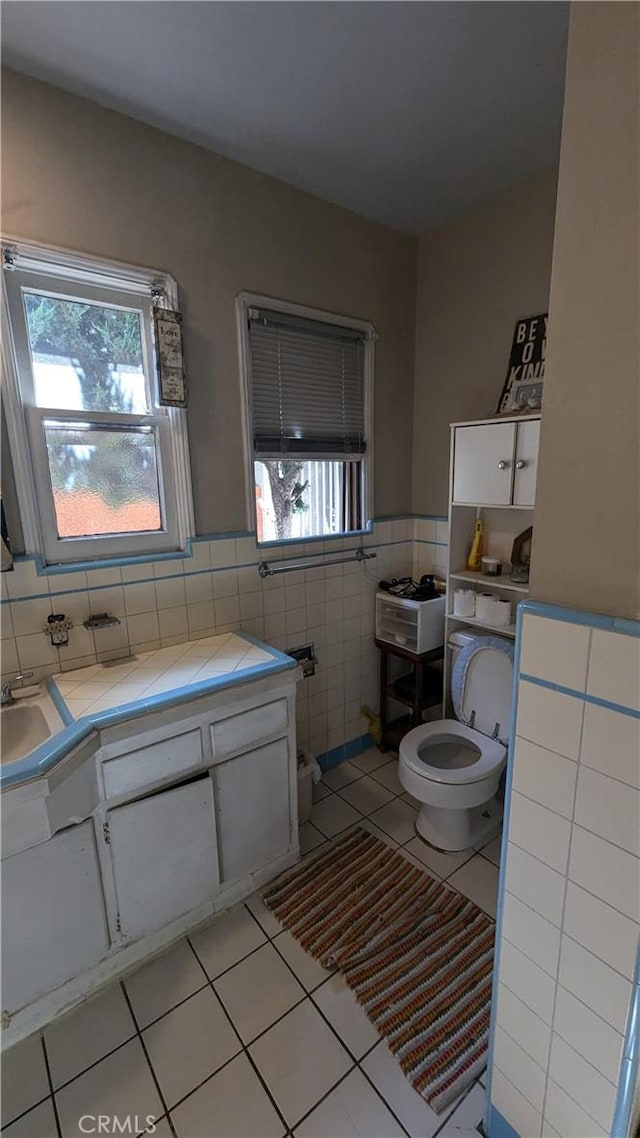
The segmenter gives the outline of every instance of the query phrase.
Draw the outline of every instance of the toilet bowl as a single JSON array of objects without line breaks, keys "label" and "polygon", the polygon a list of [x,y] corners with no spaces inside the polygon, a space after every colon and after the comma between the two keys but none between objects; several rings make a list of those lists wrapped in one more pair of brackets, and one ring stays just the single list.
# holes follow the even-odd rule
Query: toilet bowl
[{"label": "toilet bowl", "polygon": [[436,848],[447,851],[461,851],[478,844],[498,829],[502,815],[502,807],[497,797],[502,772],[506,766],[514,656],[513,642],[501,637],[458,632],[450,637],[449,646],[452,654],[451,697],[457,718],[424,723],[409,732],[400,743],[398,772],[401,785],[422,804],[415,824],[418,834]]}]

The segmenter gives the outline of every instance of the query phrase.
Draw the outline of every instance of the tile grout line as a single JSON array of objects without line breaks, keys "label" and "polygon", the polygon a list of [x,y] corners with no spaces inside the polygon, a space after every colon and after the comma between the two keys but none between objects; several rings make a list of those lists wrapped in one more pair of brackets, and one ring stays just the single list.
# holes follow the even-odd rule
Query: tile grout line
[{"label": "tile grout line", "polygon": [[124,984],[121,980],[119,985],[130,1012],[136,1029],[136,1033],[143,1051],[147,1064],[149,1070],[161,1103],[164,1109],[164,1115],[160,1117],[166,1117],[173,1136],[177,1138],[174,1126],[169,1114],[169,1109],[147,1049],[146,1044],[141,1031],[130,1000]]},{"label": "tile grout line", "polygon": [[61,1138],[62,1133],[57,1104],[55,1096],[47,1049],[45,1044],[44,1033],[40,1035],[40,1041],[46,1070],[55,1122],[59,1138]]}]

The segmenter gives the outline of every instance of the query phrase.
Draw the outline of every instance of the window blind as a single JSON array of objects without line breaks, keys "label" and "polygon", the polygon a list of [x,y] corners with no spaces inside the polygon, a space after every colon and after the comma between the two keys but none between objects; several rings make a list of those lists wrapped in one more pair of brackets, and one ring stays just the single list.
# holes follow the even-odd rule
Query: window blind
[{"label": "window blind", "polygon": [[304,458],[341,459],[362,455],[366,448],[364,394],[364,363],[366,334],[359,330],[269,310],[252,308],[248,311],[254,453],[262,457],[286,455]]}]

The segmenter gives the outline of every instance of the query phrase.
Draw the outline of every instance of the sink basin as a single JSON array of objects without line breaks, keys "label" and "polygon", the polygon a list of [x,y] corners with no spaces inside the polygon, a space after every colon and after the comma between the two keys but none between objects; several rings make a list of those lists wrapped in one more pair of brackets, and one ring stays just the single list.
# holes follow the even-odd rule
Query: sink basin
[{"label": "sink basin", "polygon": [[1,760],[3,764],[26,756],[42,743],[62,729],[64,725],[47,691],[43,686],[28,689],[30,694],[17,695],[14,703],[0,707],[1,751]]}]

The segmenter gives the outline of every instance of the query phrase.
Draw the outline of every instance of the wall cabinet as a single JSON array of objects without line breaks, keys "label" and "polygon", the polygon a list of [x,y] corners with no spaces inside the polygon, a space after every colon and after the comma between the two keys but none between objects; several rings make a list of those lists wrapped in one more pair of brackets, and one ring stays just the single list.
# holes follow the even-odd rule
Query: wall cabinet
[{"label": "wall cabinet", "polygon": [[457,504],[475,504],[485,506],[509,506],[530,507],[534,504],[540,419],[527,419],[519,421],[496,422],[457,426],[454,433],[452,501]]}]

